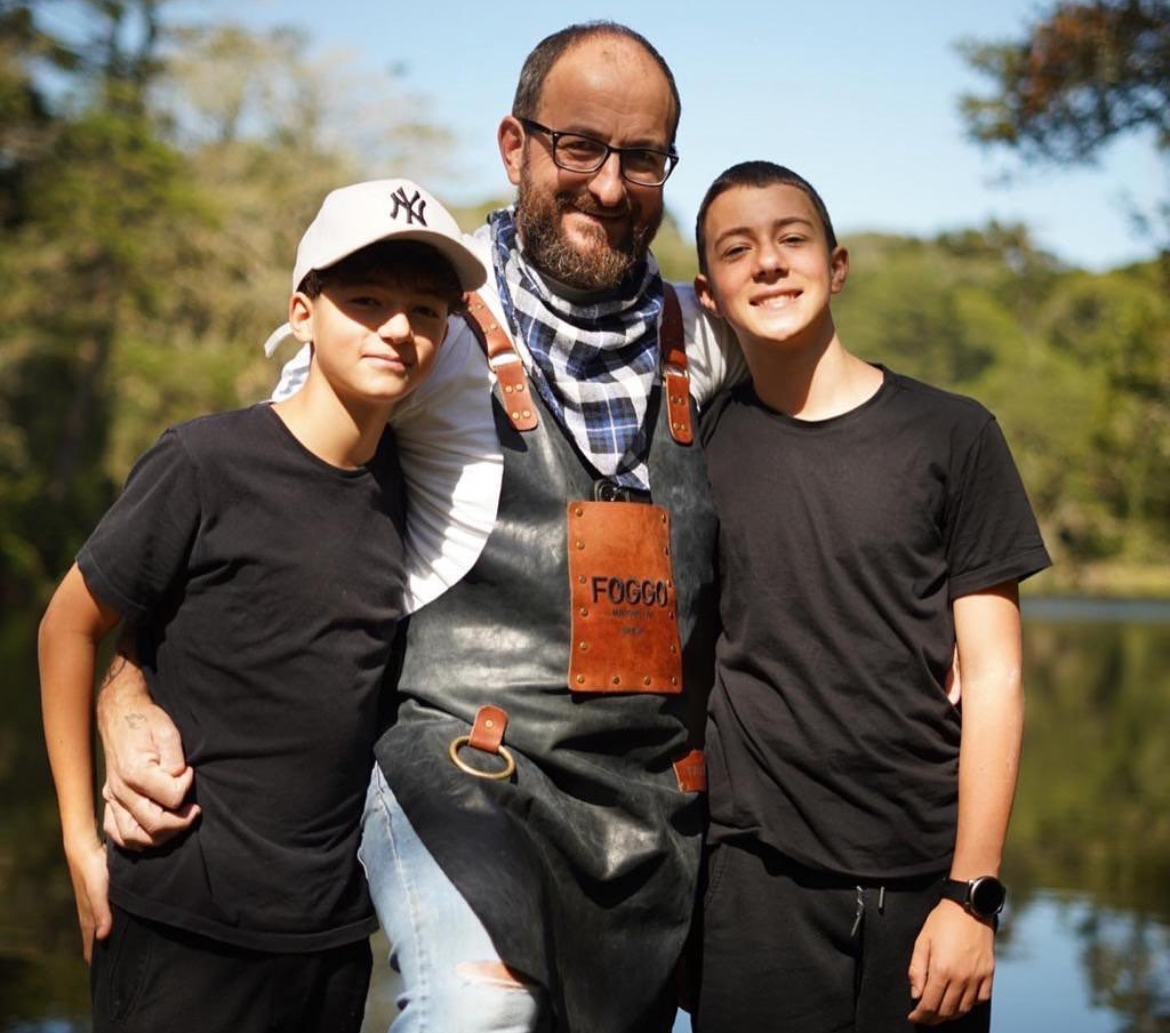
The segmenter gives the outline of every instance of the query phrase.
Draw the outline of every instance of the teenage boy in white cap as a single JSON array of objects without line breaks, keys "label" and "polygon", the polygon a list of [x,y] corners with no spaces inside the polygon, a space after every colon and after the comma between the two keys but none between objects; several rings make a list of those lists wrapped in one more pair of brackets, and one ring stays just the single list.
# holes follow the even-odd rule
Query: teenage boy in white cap
[{"label": "teenage boy in white cap", "polygon": [[[287,330],[314,349],[305,389],[285,401],[197,419],[169,429],[132,469],[123,494],[104,517],[54,595],[41,626],[40,653],[45,728],[87,959],[92,954],[94,1030],[359,1030],[371,966],[368,936],[377,926],[356,854],[383,677],[403,607],[405,503],[393,439],[384,433],[390,411],[428,376],[450,315],[487,275],[447,211],[409,180],[385,180],[348,186],[329,195],[298,248]],[[92,695],[97,646],[121,619],[134,626],[139,658],[155,701],[172,716],[199,778],[193,795],[199,818],[179,839],[147,853],[106,852],[94,825],[91,744]]]}]

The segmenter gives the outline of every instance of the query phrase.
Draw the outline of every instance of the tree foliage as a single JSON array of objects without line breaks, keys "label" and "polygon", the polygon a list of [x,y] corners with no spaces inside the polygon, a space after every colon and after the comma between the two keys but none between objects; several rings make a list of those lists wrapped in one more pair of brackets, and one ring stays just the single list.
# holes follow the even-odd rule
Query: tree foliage
[{"label": "tree foliage", "polygon": [[1146,128],[1153,131],[1158,148],[1170,149],[1170,2],[1166,0],[1063,0],[1029,28],[1022,40],[1003,43],[968,43],[961,47],[971,66],[993,79],[993,93],[987,97],[965,96],[960,105],[973,138],[985,143],[1003,144],[1018,150],[1025,158],[1061,162],[1085,162],[1094,159],[1105,144],[1119,134]]},{"label": "tree foliage", "polygon": [[[345,81],[338,58],[302,60],[305,38],[289,30],[256,35],[230,25],[183,29],[162,21],[162,0],[91,0],[75,8],[68,40],[45,29],[63,22],[37,18],[52,2],[25,0],[0,5],[0,216],[5,246],[0,251],[0,542],[0,605],[30,596],[62,574],[79,542],[108,505],[134,457],[170,422],[264,397],[275,375],[258,346],[285,317],[287,278],[299,234],[329,188],[367,175],[424,174],[440,165],[429,155],[450,153],[448,132],[425,121],[425,103],[407,96],[398,77]],[[355,119],[368,126],[358,147],[342,145]]]}]

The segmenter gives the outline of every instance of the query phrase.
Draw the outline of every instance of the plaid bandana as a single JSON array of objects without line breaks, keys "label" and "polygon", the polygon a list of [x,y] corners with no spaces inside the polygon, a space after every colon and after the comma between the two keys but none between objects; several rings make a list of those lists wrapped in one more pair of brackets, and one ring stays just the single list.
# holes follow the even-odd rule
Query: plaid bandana
[{"label": "plaid bandana", "polygon": [[653,256],[648,256],[640,279],[626,281],[615,296],[594,304],[575,304],[552,293],[521,255],[517,242],[513,208],[494,211],[489,217],[493,241],[493,264],[501,300],[514,337],[525,344],[532,359],[532,380],[549,410],[570,435],[580,452],[603,475],[626,487],[649,489],[648,436],[643,426],[649,395],[658,378],[658,323],[663,301],[662,280]]}]

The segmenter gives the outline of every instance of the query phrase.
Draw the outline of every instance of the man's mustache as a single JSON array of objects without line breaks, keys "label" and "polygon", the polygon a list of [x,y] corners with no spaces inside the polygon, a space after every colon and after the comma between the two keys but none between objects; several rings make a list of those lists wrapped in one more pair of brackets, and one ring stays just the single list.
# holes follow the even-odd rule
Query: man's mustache
[{"label": "man's mustache", "polygon": [[628,197],[619,205],[609,207],[598,204],[592,196],[588,195],[583,197],[570,194],[557,194],[556,199],[559,212],[575,211],[588,215],[604,218],[613,218],[617,216],[628,217],[633,213]]}]

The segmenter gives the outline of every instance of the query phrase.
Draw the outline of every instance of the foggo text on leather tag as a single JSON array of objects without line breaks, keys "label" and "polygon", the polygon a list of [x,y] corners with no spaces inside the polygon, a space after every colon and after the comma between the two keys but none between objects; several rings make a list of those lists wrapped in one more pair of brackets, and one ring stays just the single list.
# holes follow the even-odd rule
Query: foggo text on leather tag
[{"label": "foggo text on leather tag", "polygon": [[679,693],[682,688],[681,648],[677,623],[676,590],[671,562],[669,513],[661,507],[636,503],[570,501],[567,528],[572,607],[572,637],[568,684],[573,691],[587,693]]}]

